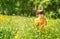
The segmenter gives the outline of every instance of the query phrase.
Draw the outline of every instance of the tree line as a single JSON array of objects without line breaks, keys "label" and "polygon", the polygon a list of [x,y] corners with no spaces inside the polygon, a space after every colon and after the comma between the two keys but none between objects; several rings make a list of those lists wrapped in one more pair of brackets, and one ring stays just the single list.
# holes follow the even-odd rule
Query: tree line
[{"label": "tree line", "polygon": [[44,12],[45,16],[50,17],[57,18],[58,17],[59,19],[60,13],[60,0],[0,0],[0,14],[7,15],[18,15],[31,16],[36,16],[36,12],[39,7],[43,7]]}]

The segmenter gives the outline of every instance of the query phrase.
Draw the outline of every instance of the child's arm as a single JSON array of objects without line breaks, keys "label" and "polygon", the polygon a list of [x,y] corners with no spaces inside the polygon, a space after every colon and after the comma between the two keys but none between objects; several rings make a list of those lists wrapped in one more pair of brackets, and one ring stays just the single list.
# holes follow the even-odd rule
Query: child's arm
[{"label": "child's arm", "polygon": [[45,18],[44,25],[45,27],[47,24],[47,20]]},{"label": "child's arm", "polygon": [[35,19],[35,23],[38,27],[39,23],[38,19]]}]

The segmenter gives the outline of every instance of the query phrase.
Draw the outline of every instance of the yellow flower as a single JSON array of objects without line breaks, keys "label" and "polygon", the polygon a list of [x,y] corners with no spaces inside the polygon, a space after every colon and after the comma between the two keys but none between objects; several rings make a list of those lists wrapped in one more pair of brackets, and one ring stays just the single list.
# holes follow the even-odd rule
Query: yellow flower
[{"label": "yellow flower", "polygon": [[1,14],[0,19],[1,21],[5,22],[9,22],[10,20],[10,18],[8,16],[2,15]]},{"label": "yellow flower", "polygon": [[17,33],[14,37],[14,39],[19,39],[19,37]]},{"label": "yellow flower", "polygon": [[0,16],[0,20],[2,20],[2,21],[6,19],[4,19],[5,17],[4,16]]}]

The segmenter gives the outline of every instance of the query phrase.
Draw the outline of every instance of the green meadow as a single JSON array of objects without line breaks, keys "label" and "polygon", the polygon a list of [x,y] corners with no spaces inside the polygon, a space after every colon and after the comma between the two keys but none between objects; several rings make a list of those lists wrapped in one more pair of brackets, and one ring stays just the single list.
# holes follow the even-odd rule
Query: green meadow
[{"label": "green meadow", "polygon": [[36,32],[36,26],[34,22],[34,19],[37,17],[28,17],[16,16],[12,16],[0,15],[0,39],[60,39],[60,19],[47,19],[47,26],[45,28],[44,34],[41,33],[41,31],[38,35]]}]

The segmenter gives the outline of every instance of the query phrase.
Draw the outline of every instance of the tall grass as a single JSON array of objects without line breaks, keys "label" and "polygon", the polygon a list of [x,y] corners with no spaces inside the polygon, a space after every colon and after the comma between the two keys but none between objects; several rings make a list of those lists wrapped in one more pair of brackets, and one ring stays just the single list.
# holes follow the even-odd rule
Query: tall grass
[{"label": "tall grass", "polygon": [[47,27],[45,27],[45,30],[43,35],[41,32],[37,35],[36,30],[36,24],[35,26],[34,21],[35,17],[27,17],[13,16],[9,16],[3,15],[5,16],[1,15],[0,16],[0,39],[60,39],[60,19],[47,19],[48,21]]}]

